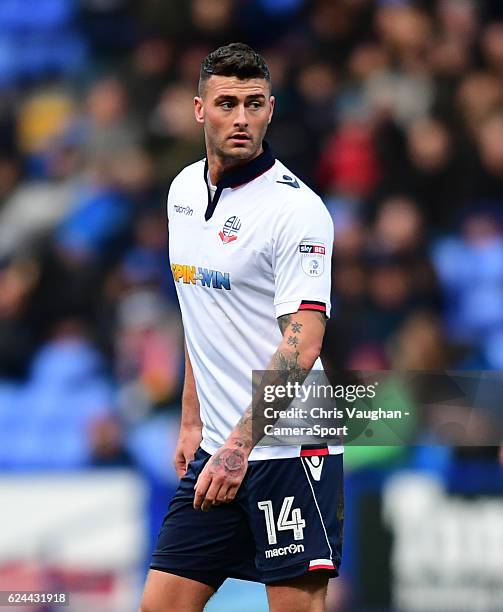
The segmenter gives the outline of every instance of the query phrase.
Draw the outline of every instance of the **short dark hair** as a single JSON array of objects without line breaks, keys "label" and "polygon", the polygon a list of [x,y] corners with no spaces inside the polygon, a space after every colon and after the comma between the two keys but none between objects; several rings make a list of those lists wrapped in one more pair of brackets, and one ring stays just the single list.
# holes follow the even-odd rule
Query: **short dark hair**
[{"label": "short dark hair", "polygon": [[232,43],[225,46],[220,47],[208,55],[202,62],[200,72],[199,87],[198,85],[199,94],[202,95],[206,81],[213,75],[220,76],[234,76],[240,79],[263,78],[270,84],[271,80],[269,70],[264,58],[249,46],[243,43]]}]

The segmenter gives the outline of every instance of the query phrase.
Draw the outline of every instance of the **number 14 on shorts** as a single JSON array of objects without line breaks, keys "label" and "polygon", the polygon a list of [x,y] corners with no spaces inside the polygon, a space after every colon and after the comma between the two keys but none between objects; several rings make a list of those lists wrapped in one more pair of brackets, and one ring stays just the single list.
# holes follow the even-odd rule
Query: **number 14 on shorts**
[{"label": "number 14 on shorts", "polygon": [[258,502],[258,508],[264,512],[268,541],[269,545],[277,544],[277,535],[276,526],[278,531],[293,530],[294,540],[303,540],[303,530],[306,525],[305,521],[301,516],[301,512],[300,508],[291,509],[294,501],[294,496],[289,496],[284,498],[276,525],[275,524],[273,508],[271,499]]}]

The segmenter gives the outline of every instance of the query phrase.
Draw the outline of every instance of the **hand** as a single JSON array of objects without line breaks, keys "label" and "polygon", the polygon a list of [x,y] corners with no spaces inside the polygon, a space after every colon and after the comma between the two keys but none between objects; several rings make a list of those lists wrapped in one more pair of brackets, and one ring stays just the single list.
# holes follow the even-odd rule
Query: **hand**
[{"label": "hand", "polygon": [[200,474],[195,486],[194,508],[208,511],[214,505],[231,502],[235,497],[247,470],[248,462],[248,454],[243,448],[224,445],[209,459]]},{"label": "hand", "polygon": [[183,427],[181,428],[173,460],[174,467],[179,478],[182,478],[187,471],[189,462],[194,458],[195,452],[199,446],[202,438],[202,434],[201,427],[196,426],[194,427]]}]

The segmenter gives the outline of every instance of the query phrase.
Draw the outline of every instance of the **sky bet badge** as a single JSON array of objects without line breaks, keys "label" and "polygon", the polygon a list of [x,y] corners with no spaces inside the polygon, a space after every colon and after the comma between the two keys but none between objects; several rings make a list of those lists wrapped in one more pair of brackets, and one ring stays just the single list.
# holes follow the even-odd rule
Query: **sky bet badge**
[{"label": "sky bet badge", "polygon": [[301,260],[302,268],[305,274],[311,277],[316,277],[321,275],[324,270],[325,248],[323,244],[305,241],[299,245],[299,251],[301,255]]},{"label": "sky bet badge", "polygon": [[231,216],[233,217],[228,218],[219,234],[222,241],[225,244],[229,243],[237,239],[237,234],[241,226],[241,222],[239,218],[235,216]]}]

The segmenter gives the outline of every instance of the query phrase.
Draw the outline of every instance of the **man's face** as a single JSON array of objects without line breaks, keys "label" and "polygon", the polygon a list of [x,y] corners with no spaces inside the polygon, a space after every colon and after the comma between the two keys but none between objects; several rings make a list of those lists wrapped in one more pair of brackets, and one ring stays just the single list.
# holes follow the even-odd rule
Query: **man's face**
[{"label": "man's face", "polygon": [[272,117],[275,99],[270,94],[270,85],[265,79],[257,78],[241,80],[236,77],[217,76],[213,75],[206,81],[203,96],[194,98],[196,120],[204,125],[208,154],[214,154],[224,162],[243,161],[254,158],[260,153],[263,139]]}]

